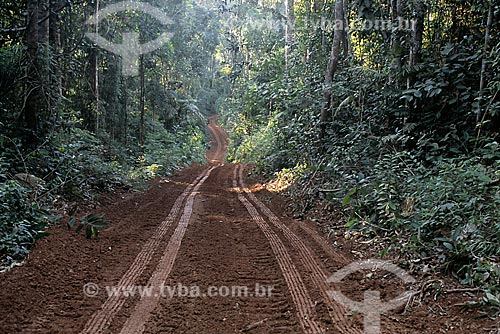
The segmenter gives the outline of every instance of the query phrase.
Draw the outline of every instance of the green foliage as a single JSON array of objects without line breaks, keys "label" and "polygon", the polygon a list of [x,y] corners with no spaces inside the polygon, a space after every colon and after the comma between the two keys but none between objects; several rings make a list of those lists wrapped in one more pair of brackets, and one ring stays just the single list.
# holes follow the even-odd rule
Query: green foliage
[{"label": "green foliage", "polygon": [[[0,253],[2,265],[21,260],[28,252],[29,248],[36,238],[42,235],[47,224],[51,221],[50,214],[51,204],[61,200],[70,201],[92,200],[98,193],[112,191],[118,187],[143,187],[146,181],[158,175],[169,175],[177,169],[193,161],[202,161],[204,157],[205,141],[204,133],[195,121],[187,121],[177,127],[175,132],[167,131],[157,122],[151,122],[147,125],[149,130],[144,149],[133,145],[124,150],[124,145],[105,136],[99,137],[88,131],[77,128],[52,133],[41,146],[30,152],[23,152],[16,142],[6,137],[0,143],[3,149],[0,159],[0,204],[1,208],[0,223]],[[88,214],[80,218],[74,217],[74,211],[69,214],[68,227],[74,227],[77,232],[84,230],[87,238],[96,238],[100,228],[108,224],[99,215]],[[25,172],[26,168],[32,174],[44,180],[44,189],[28,189],[9,179],[17,172]],[[45,203],[46,209],[42,209],[40,203]]]},{"label": "green foliage", "polygon": [[[330,14],[330,2],[321,11],[296,2],[293,47],[285,65],[282,35],[262,29],[253,31],[253,37],[242,33],[233,38],[242,51],[228,62],[234,92],[222,103],[221,110],[231,137],[230,159],[256,162],[258,170],[268,175],[280,175],[299,165],[307,166],[288,194],[299,194],[297,201],[306,201],[305,211],[315,196],[324,198],[336,207],[346,229],[358,230],[366,237],[385,236],[395,244],[390,247],[412,259],[426,254],[438,268],[455,276],[464,284],[483,286],[494,294],[498,293],[500,248],[498,168],[500,164],[498,137],[500,98],[498,81],[499,47],[498,22],[494,21],[490,32],[489,49],[485,50],[485,18],[489,8],[484,2],[414,1],[400,7],[402,17],[417,15],[424,7],[422,51],[413,60],[416,34],[409,31],[350,31],[332,84],[323,85],[326,64],[331,48],[332,29],[309,24]],[[358,1],[345,8],[350,21],[361,19],[391,19],[391,9],[376,1]],[[320,125],[318,118],[322,107],[325,90],[332,94],[328,120]],[[442,14],[453,17],[462,12],[462,20],[446,20]],[[245,64],[236,72],[233,64],[239,61]],[[480,78],[487,84],[479,91]]]},{"label": "green foliage", "polygon": [[15,181],[0,182],[0,266],[8,265],[15,261],[22,260],[28,253],[30,247],[35,240],[44,234],[44,229],[51,219],[49,212],[40,207],[30,199],[31,192],[26,188]]},{"label": "green foliage", "polygon": [[[233,142],[236,141],[240,144],[234,147],[229,153],[229,159],[237,161],[254,161],[259,163],[259,165],[266,165],[266,161],[276,161],[275,151],[276,143],[276,138],[274,135],[276,132],[276,126],[269,122],[269,124],[258,129],[258,131],[252,131],[251,135],[247,129],[242,127],[241,125],[234,128],[235,131],[232,132],[230,138]],[[272,169],[272,165],[267,167]],[[249,133],[246,136],[245,133]]]},{"label": "green foliage", "polygon": [[490,185],[495,176],[495,170],[482,165],[475,159],[449,159],[425,167],[411,155],[404,152],[392,155],[385,155],[378,161],[369,177],[357,181],[357,185],[346,193],[343,199],[349,228],[378,233],[392,231],[407,234],[412,245],[438,257],[443,264],[443,269],[458,275],[468,284],[479,284],[494,283],[499,280],[494,266],[487,269],[489,273],[487,279],[475,271],[473,276],[467,268],[481,264],[485,268],[485,259],[500,257],[500,226],[496,220],[500,215],[500,187]]},{"label": "green foliage", "polygon": [[96,240],[99,234],[99,229],[109,225],[108,221],[102,219],[105,214],[87,214],[80,218],[74,217],[78,206],[74,205],[69,213],[69,219],[66,224],[69,230],[76,226],[75,231],[77,233],[82,232],[80,231],[85,230],[86,238],[89,239],[94,238]]},{"label": "green foliage", "polygon": [[[141,161],[141,167],[138,172],[149,178],[157,174],[167,175],[193,162],[204,162],[205,140],[203,131],[197,126],[193,124],[186,124],[174,127],[173,132],[168,131],[158,126],[158,129],[149,133],[146,139],[144,155],[140,157]],[[136,175],[138,173],[131,173]]]}]

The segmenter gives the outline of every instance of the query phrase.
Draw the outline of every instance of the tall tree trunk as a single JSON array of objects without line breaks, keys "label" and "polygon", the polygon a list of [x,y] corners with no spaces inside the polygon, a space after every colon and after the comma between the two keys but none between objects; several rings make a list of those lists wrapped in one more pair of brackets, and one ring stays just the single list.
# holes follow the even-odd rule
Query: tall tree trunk
[{"label": "tall tree trunk", "polygon": [[39,21],[38,32],[38,64],[37,68],[38,72],[38,77],[41,89],[40,90],[40,96],[39,117],[45,121],[50,119],[52,108],[52,93],[50,84],[51,80],[50,76],[51,74],[51,53],[49,41],[50,33],[50,0],[38,0],[38,17]]},{"label": "tall tree trunk", "polygon": [[330,114],[332,94],[331,84],[332,84],[334,75],[338,66],[342,39],[344,32],[344,7],[343,0],[336,0],[335,9],[335,18],[336,24],[330,57],[325,74],[324,83],[323,104],[320,117],[320,138],[325,138],[326,130],[327,123],[330,119]]},{"label": "tall tree trunk", "polygon": [[423,36],[425,27],[424,23],[427,8],[423,0],[415,2],[415,6],[412,25],[412,40],[410,52],[410,66],[414,66],[420,62],[423,40]]},{"label": "tall tree trunk", "polygon": [[[89,52],[88,57],[88,61],[90,66],[89,71],[89,99],[89,103],[85,111],[84,120],[84,124],[87,130],[94,132],[97,132],[99,129],[99,106],[100,102],[99,89],[99,50],[96,46],[92,46]],[[94,15],[98,15],[99,11],[99,0],[96,0],[94,7]],[[100,26],[96,24],[95,31],[97,34]]]},{"label": "tall tree trunk", "polygon": [[[53,67],[53,73],[51,79],[51,89],[53,92],[53,103],[56,108],[59,106],[62,95],[62,78],[61,61],[62,61],[60,53],[61,49],[61,36],[59,20],[58,16],[55,12],[51,11],[50,16],[49,35],[50,43],[55,59]],[[60,6],[59,0],[51,0],[51,9],[59,8]]]},{"label": "tall tree trunk", "polygon": [[[402,58],[401,33],[400,29],[393,29],[399,25],[399,19],[401,15],[401,5],[400,0],[391,0],[391,10],[392,22],[393,26],[391,40],[391,57],[392,55],[391,69],[398,73],[401,69],[402,65]],[[394,81],[392,78],[389,80]]]},{"label": "tall tree trunk", "polygon": [[353,56],[351,43],[349,34],[350,20],[349,16],[350,12],[349,10],[350,6],[350,4],[349,0],[344,0],[344,25],[345,29],[343,34],[342,37],[342,42],[344,55],[345,57],[349,57]]},{"label": "tall tree trunk", "polygon": [[88,81],[89,85],[88,90],[88,103],[83,113],[83,117],[84,127],[89,131],[94,132],[97,130],[98,104],[98,92],[99,88],[98,81],[98,51],[96,47],[91,47],[89,51],[88,58],[89,69],[88,72]]},{"label": "tall tree trunk", "polygon": [[106,130],[110,135],[113,140],[114,140],[120,131],[116,129],[116,118],[119,114],[121,109],[120,93],[121,77],[120,59],[116,56],[109,56],[107,70],[106,70],[104,79],[106,83],[103,87],[102,95],[105,96],[106,104],[104,122]]},{"label": "tall tree trunk", "polygon": [[285,15],[286,19],[285,32],[285,60],[286,68],[289,69],[289,61],[290,55],[293,45],[294,38],[293,37],[294,16],[294,0],[285,0]]},{"label": "tall tree trunk", "polygon": [[47,46],[49,42],[50,11],[50,4],[49,0],[38,0],[38,18],[39,28],[38,35],[39,43],[43,45],[43,46]]},{"label": "tall tree trunk", "polygon": [[[100,104],[99,81],[99,53],[96,47],[95,62],[93,69],[93,77],[94,75],[93,87],[94,89],[96,102],[95,107],[95,129],[96,133],[99,131],[100,125],[99,119],[100,115]],[[100,0],[96,0],[95,10],[95,14],[97,18],[99,14],[100,8]],[[97,19],[95,28],[96,34],[99,34],[99,23],[98,25],[99,20]]]},{"label": "tall tree trunk", "polygon": [[[493,5],[491,1],[488,1],[489,6],[488,7],[488,16],[485,31],[484,43],[482,57],[482,62],[481,67],[479,88],[478,105],[476,115],[476,123],[482,122],[481,121],[483,117],[482,112],[482,104],[484,89],[486,86],[486,82],[487,58],[487,54],[489,50],[491,28],[493,24]],[[479,124],[480,129],[482,124]]]},{"label": "tall tree trunk", "polygon": [[38,130],[39,99],[40,85],[37,78],[38,38],[38,0],[28,0],[27,5],[27,24],[26,43],[28,56],[27,77],[27,82],[25,96],[24,121],[26,127],[29,131],[28,138],[28,143],[33,145],[36,141],[36,134]]},{"label": "tall tree trunk", "polygon": [[144,58],[141,54],[140,61],[140,67],[139,71],[140,79],[140,143],[141,147],[143,147],[145,143],[145,83],[144,62]]},{"label": "tall tree trunk", "polygon": [[121,94],[122,102],[121,109],[119,115],[119,135],[120,141],[126,145],[128,144],[128,88],[129,86],[128,81],[131,77],[122,77],[121,80],[122,87],[121,88]]}]

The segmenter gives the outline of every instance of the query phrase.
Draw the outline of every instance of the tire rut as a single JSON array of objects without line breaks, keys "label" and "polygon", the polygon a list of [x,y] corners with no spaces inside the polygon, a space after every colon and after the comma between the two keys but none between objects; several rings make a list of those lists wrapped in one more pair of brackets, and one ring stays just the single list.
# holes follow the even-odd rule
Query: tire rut
[{"label": "tire rut", "polygon": [[[130,267],[117,284],[117,288],[124,291],[131,288],[142,273],[151,260],[161,241],[177,217],[186,198],[195,191],[195,189],[210,170],[206,168],[184,191],[176,200],[169,214],[166,218],[159,226],[156,231],[143,247]],[[101,333],[108,328],[115,315],[119,312],[126,300],[125,295],[112,295],[105,301],[100,310],[94,313],[80,333],[83,334],[96,334]]]},{"label": "tire rut", "polygon": [[[179,261],[175,266],[167,283],[174,286],[180,283],[188,287],[200,287],[203,292],[209,287],[248,287],[249,295],[219,296],[202,296],[195,298],[183,296],[162,299],[146,327],[145,334],[158,333],[239,333],[252,326],[250,333],[268,334],[273,333],[303,333],[295,315],[293,300],[272,249],[264,235],[238,200],[236,191],[231,187],[234,165],[226,165],[215,172],[202,187],[200,199],[196,207],[197,217],[190,226],[179,254]],[[266,296],[256,295],[256,285],[272,288],[272,293]]]},{"label": "tire rut", "polygon": [[144,327],[161,296],[159,291],[160,287],[164,285],[167,278],[171,271],[176,259],[178,251],[181,246],[182,240],[188,227],[192,213],[194,201],[199,189],[212,172],[217,166],[213,166],[205,172],[200,180],[194,187],[187,197],[183,213],[179,220],[177,227],[174,232],[156,269],[149,281],[148,285],[154,289],[152,296],[143,296],[135,307],[133,313],[127,320],[120,332],[122,334],[141,333],[144,331]]},{"label": "tire rut", "polygon": [[239,177],[242,188],[249,198],[261,211],[278,230],[281,231],[289,243],[299,254],[302,265],[310,272],[310,276],[316,287],[319,289],[324,302],[328,305],[328,310],[330,317],[334,324],[336,332],[350,334],[359,334],[363,331],[352,327],[352,324],[345,319],[345,315],[346,311],[344,307],[334,302],[329,295],[329,288],[327,281],[330,275],[322,268],[323,266],[316,258],[311,251],[300,238],[289,229],[286,225],[282,223],[276,215],[253,194],[246,186],[243,179],[243,168],[239,169]]},{"label": "tire rut", "polygon": [[[246,208],[256,223],[260,228],[270,243],[274,253],[282,271],[296,307],[300,324],[304,332],[308,334],[324,333],[325,331],[317,320],[317,316],[315,311],[314,304],[305,285],[303,280],[285,246],[281,240],[265,221],[256,209],[244,195],[245,191],[239,192],[238,197],[240,201]],[[241,165],[237,165],[234,170],[233,179],[233,185],[236,189],[238,185],[244,190]]]}]

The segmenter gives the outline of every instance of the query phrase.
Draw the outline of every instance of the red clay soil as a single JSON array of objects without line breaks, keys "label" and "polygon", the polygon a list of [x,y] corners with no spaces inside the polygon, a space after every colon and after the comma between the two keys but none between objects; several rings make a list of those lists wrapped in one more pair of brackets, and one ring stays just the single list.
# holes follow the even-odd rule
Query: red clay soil
[{"label": "red clay soil", "polygon": [[[194,164],[168,179],[155,179],[147,190],[116,202],[99,210],[111,223],[96,240],[86,240],[84,235],[76,235],[61,226],[51,227],[49,236],[37,242],[25,264],[0,275],[0,333],[270,333],[363,333],[363,315],[336,303],[328,294],[332,289],[341,289],[349,298],[361,300],[366,289],[379,290],[385,301],[410,288],[394,278],[378,272],[350,275],[343,284],[332,285],[325,282],[329,275],[356,260],[351,253],[332,246],[313,225],[287,218],[282,201],[264,190],[257,183],[244,179],[249,166],[223,163],[228,136],[212,116],[208,125],[213,137],[206,165]],[[403,314],[404,306],[381,317],[381,333],[497,333],[494,322],[485,318],[475,320],[470,313],[457,307],[434,305],[428,307],[424,305]],[[139,292],[131,296],[126,293],[108,294],[105,287],[114,287],[123,292],[137,291],[134,287],[150,287],[153,294],[140,297]],[[460,293],[456,300],[447,299],[446,303],[459,303]],[[94,296],[89,296],[95,291],[88,287],[100,289]]]}]

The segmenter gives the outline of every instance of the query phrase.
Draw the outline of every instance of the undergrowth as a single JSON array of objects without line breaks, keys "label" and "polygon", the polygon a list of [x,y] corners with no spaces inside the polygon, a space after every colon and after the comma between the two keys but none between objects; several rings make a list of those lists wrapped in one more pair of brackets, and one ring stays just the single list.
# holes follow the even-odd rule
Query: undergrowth
[{"label": "undergrowth", "polygon": [[[4,136],[0,137],[0,225],[0,267],[5,267],[22,260],[28,253],[31,246],[36,239],[44,235],[46,226],[61,219],[52,214],[56,210],[65,207],[67,202],[94,201],[100,193],[113,191],[119,188],[144,188],[147,180],[159,175],[168,175],[194,161],[202,162],[204,158],[205,134],[197,124],[188,122],[179,125],[172,131],[166,131],[161,124],[151,121],[148,125],[148,132],[144,147],[134,144],[124,145],[115,141],[104,135],[97,136],[88,131],[78,128],[69,128],[51,133],[42,144],[32,150],[23,148],[20,141]],[[87,237],[97,237],[98,228],[106,222],[99,215],[90,215],[80,218],[71,216],[69,227],[76,226],[76,232],[85,227]]]},{"label": "undergrowth", "polygon": [[[412,262],[412,266],[422,269],[426,266],[456,277],[462,285],[480,287],[486,291],[484,303],[499,306],[500,286],[500,182],[500,155],[495,147],[487,147],[475,156],[446,158],[437,155],[422,161],[418,153],[405,150],[389,152],[375,155],[373,150],[361,140],[362,136],[349,135],[345,137],[321,159],[314,160],[305,153],[303,162],[277,169],[289,156],[272,146],[277,137],[265,136],[273,128],[271,124],[265,124],[237,146],[237,131],[233,131],[232,159],[240,161],[256,161],[258,171],[275,180],[269,184],[275,190],[284,190],[298,202],[317,200],[323,199],[333,204],[342,217],[343,228],[347,231],[356,231],[360,237],[371,242],[382,258],[393,252],[404,256],[403,266]],[[380,145],[381,141],[373,140],[373,149]],[[381,239],[393,241],[378,243]]]},{"label": "undergrowth", "polygon": [[[378,84],[379,76],[356,68],[343,73],[335,84],[335,100],[340,104],[326,130],[326,138],[320,141],[317,115],[320,105],[314,102],[300,109],[293,92],[289,104],[297,103],[296,110],[267,112],[268,117],[261,117],[258,110],[251,111],[256,97],[247,95],[227,100],[222,115],[231,138],[230,160],[256,162],[256,170],[274,180],[269,185],[293,197],[301,214],[314,207],[316,202],[325,201],[334,208],[341,221],[331,223],[370,242],[372,249],[382,257],[392,254],[403,259],[400,264],[422,269],[430,267],[456,278],[461,284],[481,288],[485,293],[485,303],[500,306],[500,156],[499,145],[494,136],[472,137],[473,131],[460,122],[437,126],[431,118],[427,127],[407,121],[392,128],[387,128],[388,115],[400,114],[404,108],[398,101],[404,101],[407,93],[390,90]],[[295,87],[297,97],[311,94],[310,86]],[[354,87],[365,95],[363,103],[351,98]],[[321,101],[320,91],[316,91],[316,100]]]}]

